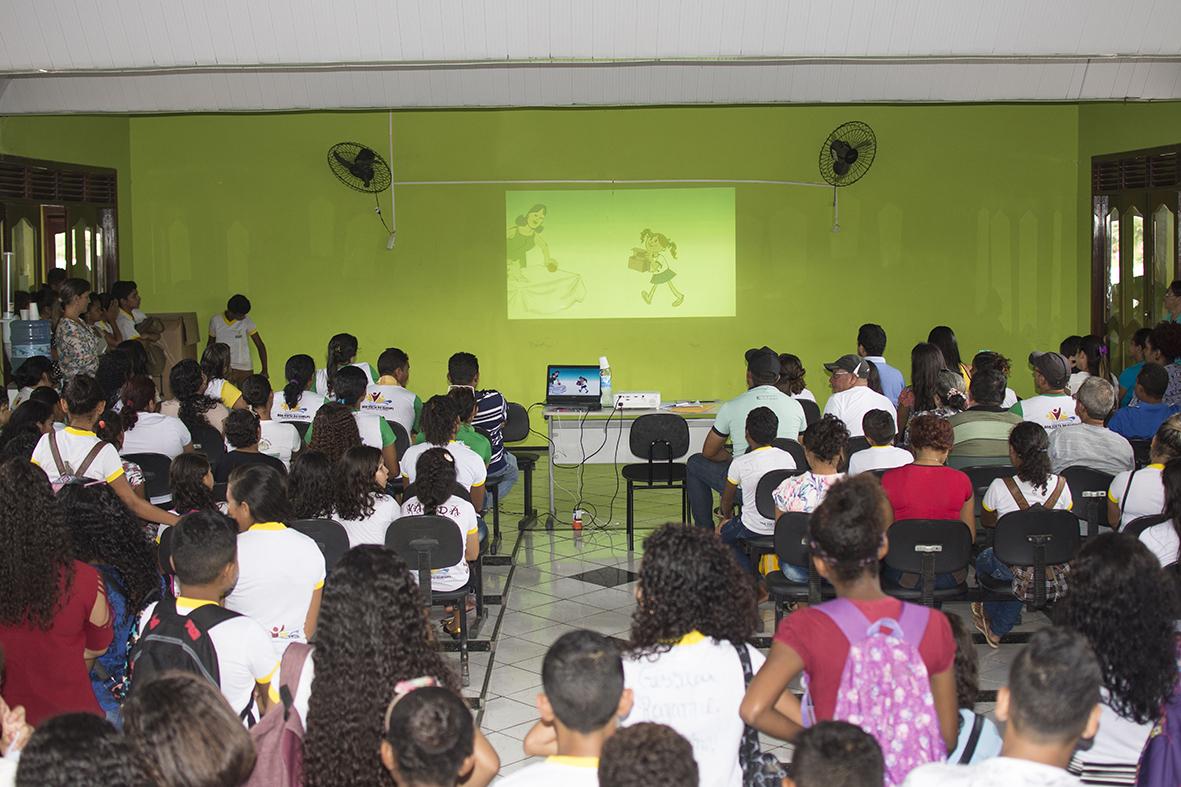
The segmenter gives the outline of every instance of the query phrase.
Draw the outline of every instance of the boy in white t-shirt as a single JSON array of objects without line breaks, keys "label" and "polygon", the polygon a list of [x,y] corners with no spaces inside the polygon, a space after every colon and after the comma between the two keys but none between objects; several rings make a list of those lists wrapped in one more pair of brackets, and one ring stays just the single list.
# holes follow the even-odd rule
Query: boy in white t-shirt
[{"label": "boy in white t-shirt", "polygon": [[266,347],[255,324],[248,316],[251,309],[251,303],[247,297],[241,294],[236,294],[228,300],[225,312],[210,318],[208,344],[223,343],[230,347],[231,357],[230,381],[239,385],[253,372],[253,366],[249,342],[253,342],[258,352],[262,376],[269,377]]},{"label": "boy in white t-shirt", "polygon": [[851,437],[862,436],[862,422],[865,414],[874,409],[880,409],[889,413],[896,420],[897,409],[887,397],[874,391],[868,387],[870,363],[855,355],[845,355],[833,362],[824,365],[830,376],[829,381],[832,394],[826,404],[823,414],[836,416],[844,422]]},{"label": "boy in white t-shirt", "polygon": [[111,290],[112,298],[117,302],[119,307],[116,325],[123,340],[140,339],[155,340],[159,339],[159,334],[146,334],[142,336],[136,327],[147,319],[147,314],[140,309],[142,303],[136,282],[129,280],[122,280],[114,283]]},{"label": "boy in white t-shirt", "polygon": [[540,720],[525,740],[526,754],[549,754],[545,761],[524,768],[506,777],[501,783],[506,787],[553,787],[598,787],[598,760],[604,743],[615,731],[621,717],[627,716],[632,706],[632,691],[625,688],[622,660],[616,647],[606,636],[586,630],[575,630],[562,635],[548,649],[542,665],[543,692],[536,697]]},{"label": "boy in white t-shirt", "polygon": [[435,395],[423,407],[421,422],[424,442],[412,446],[404,453],[400,463],[401,472],[408,484],[414,483],[417,470],[416,466],[420,456],[432,447],[446,448],[455,460],[457,482],[470,492],[471,502],[477,512],[483,509],[487,470],[481,457],[465,444],[456,441],[455,437],[460,423],[460,418],[451,399],[443,395]]},{"label": "boy in white t-shirt", "polygon": [[[204,606],[218,606],[221,600],[238,581],[237,529],[233,520],[218,512],[204,511],[186,515],[172,530],[169,546],[172,566],[179,588],[174,611],[186,619]],[[259,719],[267,705],[277,700],[277,693],[271,683],[280,662],[271,644],[271,639],[259,623],[244,615],[229,613],[229,618],[216,623],[206,630],[216,654],[219,689],[235,712],[241,713],[250,707],[255,696],[262,701],[249,715]],[[158,604],[153,602],[141,615],[140,630],[143,634],[151,633],[154,622],[159,619]],[[132,664],[156,644],[141,638],[141,645],[132,653]]]},{"label": "boy in white t-shirt", "polygon": [[[771,445],[777,434],[779,417],[768,407],[756,407],[748,413],[745,424],[745,438],[748,448],[746,452],[734,457],[727,471],[727,479],[721,497],[719,522],[717,528],[722,541],[731,546],[740,565],[750,573],[754,571],[742,540],[774,534],[775,522],[761,515],[757,508],[756,494],[759,481],[765,474],[774,470],[797,470],[795,462],[789,453]],[[739,517],[732,516],[737,489],[742,491],[742,509]]]},{"label": "boy in white t-shirt", "polygon": [[412,436],[419,431],[419,423],[423,403],[418,396],[407,389],[410,371],[410,359],[405,352],[397,348],[387,348],[379,357],[377,362],[379,375],[377,382],[368,386],[365,398],[361,404],[361,411],[373,413],[402,425],[408,435]]},{"label": "boy in white t-shirt", "polygon": [[894,418],[885,410],[870,410],[862,419],[863,434],[871,446],[855,453],[849,459],[847,475],[852,477],[865,472],[891,469],[910,464],[914,461],[913,455],[908,451],[893,444],[896,433]]}]

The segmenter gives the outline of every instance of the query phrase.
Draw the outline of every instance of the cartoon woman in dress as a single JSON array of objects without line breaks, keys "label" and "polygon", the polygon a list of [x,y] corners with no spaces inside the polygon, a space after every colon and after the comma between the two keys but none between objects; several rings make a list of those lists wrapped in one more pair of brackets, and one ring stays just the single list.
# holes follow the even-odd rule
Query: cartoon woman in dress
[{"label": "cartoon woman in dress", "polygon": [[677,259],[676,244],[665,235],[645,228],[640,235],[641,247],[634,247],[629,266],[636,270],[652,273],[649,289],[640,293],[646,303],[651,304],[658,285],[667,284],[674,298],[671,306],[676,307],[682,304],[685,296],[671,281],[678,274],[670,268],[666,252],[673,259]]},{"label": "cartoon woman in dress", "polygon": [[566,310],[586,298],[586,289],[581,276],[573,272],[560,270],[557,261],[551,256],[548,244],[542,236],[548,208],[543,204],[535,204],[525,214],[518,216],[506,232],[506,246],[509,305],[518,305],[521,310],[537,314],[550,314]]}]

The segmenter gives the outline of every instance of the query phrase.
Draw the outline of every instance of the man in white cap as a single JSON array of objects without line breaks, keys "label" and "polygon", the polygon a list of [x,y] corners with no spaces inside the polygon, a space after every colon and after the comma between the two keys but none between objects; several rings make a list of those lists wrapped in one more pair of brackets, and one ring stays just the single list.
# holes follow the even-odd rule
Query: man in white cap
[{"label": "man in white cap", "polygon": [[862,421],[866,413],[872,410],[883,410],[889,413],[897,425],[897,411],[890,399],[868,387],[870,363],[856,355],[845,355],[833,362],[823,365],[830,374],[829,383],[833,393],[826,404],[823,414],[836,416],[844,422],[852,437],[864,436]]}]

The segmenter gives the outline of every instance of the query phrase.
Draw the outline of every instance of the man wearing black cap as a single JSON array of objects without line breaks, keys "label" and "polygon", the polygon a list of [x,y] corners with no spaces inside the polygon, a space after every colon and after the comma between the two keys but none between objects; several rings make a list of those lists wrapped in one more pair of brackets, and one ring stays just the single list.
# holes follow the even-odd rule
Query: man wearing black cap
[{"label": "man wearing black cap", "polygon": [[737,397],[722,404],[700,454],[691,455],[687,462],[686,492],[694,524],[713,529],[713,492],[721,493],[726,481],[728,468],[732,457],[725,445],[727,438],[732,438],[734,455],[742,455],[748,448],[744,438],[746,421],[749,412],[758,407],[769,407],[778,417],[777,437],[795,439],[806,426],[806,420],[800,404],[775,386],[781,372],[778,356],[773,350],[765,346],[749,350],[745,353],[747,369],[746,378],[748,389]]},{"label": "man wearing black cap", "polygon": [[1069,360],[1059,352],[1032,352],[1028,358],[1033,370],[1034,382],[1037,395],[1019,402],[1010,410],[1025,420],[1037,423],[1049,432],[1060,427],[1081,423],[1074,401],[1066,389],[1071,374]]},{"label": "man wearing black cap", "polygon": [[825,368],[830,374],[829,382],[833,394],[825,405],[824,414],[836,416],[844,422],[852,437],[864,436],[862,420],[870,410],[883,410],[889,413],[897,424],[897,411],[890,399],[868,387],[870,363],[856,355],[845,355],[831,363],[825,364]]}]

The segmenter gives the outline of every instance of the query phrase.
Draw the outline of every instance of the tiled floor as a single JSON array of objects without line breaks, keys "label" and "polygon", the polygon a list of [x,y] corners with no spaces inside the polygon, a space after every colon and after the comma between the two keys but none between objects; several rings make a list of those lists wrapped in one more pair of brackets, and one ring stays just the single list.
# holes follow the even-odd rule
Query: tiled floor
[{"label": "tiled floor", "polygon": [[[519,534],[516,527],[523,507],[520,484],[503,503],[501,553],[514,554],[513,565],[485,566],[485,592],[503,594],[505,603],[487,607],[487,616],[475,631],[477,646],[488,650],[471,652],[469,697],[478,701],[477,721],[500,755],[503,775],[529,764],[520,743],[537,718],[535,701],[541,685],[541,661],[548,646],[561,634],[579,627],[627,639],[636,583],[622,572],[638,570],[644,536],[654,528],[680,515],[678,492],[649,492],[636,496],[636,551],[629,553],[626,547],[623,489],[612,506],[615,483],[612,466],[588,466],[583,474],[581,496],[575,494],[579,485],[574,471],[559,470],[559,482],[571,491],[558,494],[558,526],[546,531],[543,520]],[[998,651],[977,644],[981,689],[991,692],[1005,683],[1010,662],[1021,645],[1003,645]],[[571,529],[570,512],[579,496],[581,506],[600,515],[593,523],[589,516],[581,533]],[[545,463],[541,463],[535,478],[536,504],[543,512],[546,505]],[[1034,630],[1046,623],[1043,615],[1027,613],[1017,632]],[[763,746],[788,761],[791,752],[782,742],[766,739]],[[762,608],[765,635],[773,634],[774,616],[770,603]],[[966,602],[946,606],[971,622]],[[588,571],[595,580],[617,583],[609,587],[585,580]],[[991,702],[977,706],[984,713],[992,710]]]}]

